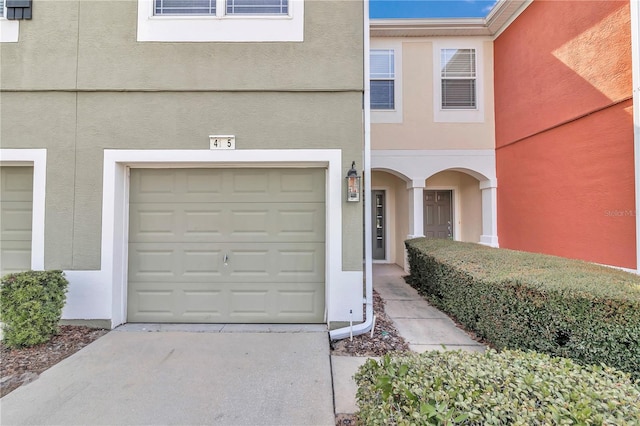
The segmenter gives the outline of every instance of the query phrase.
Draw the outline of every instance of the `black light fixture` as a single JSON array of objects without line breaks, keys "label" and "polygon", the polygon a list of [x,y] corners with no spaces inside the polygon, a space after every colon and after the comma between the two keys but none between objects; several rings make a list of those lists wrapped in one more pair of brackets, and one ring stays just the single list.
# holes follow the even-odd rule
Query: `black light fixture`
[{"label": "black light fixture", "polygon": [[361,178],[358,174],[355,168],[355,161],[353,161],[351,168],[347,173],[346,179],[347,185],[347,202],[360,202],[360,182]]}]

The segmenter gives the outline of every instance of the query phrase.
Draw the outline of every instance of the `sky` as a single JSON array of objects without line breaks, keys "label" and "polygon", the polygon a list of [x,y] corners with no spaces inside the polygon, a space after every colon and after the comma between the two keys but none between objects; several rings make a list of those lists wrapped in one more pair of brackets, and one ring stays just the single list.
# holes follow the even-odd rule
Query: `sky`
[{"label": "sky", "polygon": [[495,4],[497,0],[370,0],[370,17],[374,19],[379,18],[472,18],[485,17]]}]

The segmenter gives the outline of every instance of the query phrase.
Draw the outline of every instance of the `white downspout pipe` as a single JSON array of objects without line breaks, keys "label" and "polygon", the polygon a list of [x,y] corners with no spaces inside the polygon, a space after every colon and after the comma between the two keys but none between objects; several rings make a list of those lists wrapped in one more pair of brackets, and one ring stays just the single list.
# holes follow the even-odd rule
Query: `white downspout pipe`
[{"label": "white downspout pipe", "polygon": [[635,208],[636,230],[636,272],[640,274],[640,2],[637,0],[630,0],[631,22],[632,50],[632,73],[633,95],[633,112],[634,134],[634,148],[635,180]]},{"label": "white downspout pipe", "polygon": [[364,16],[364,26],[363,30],[364,44],[364,62],[363,66],[364,72],[363,128],[364,138],[364,156],[363,160],[364,172],[364,237],[365,297],[363,302],[365,306],[365,315],[364,322],[351,327],[346,327],[330,331],[330,340],[338,340],[369,332],[373,324],[373,288],[372,265],[371,204],[371,145],[370,130],[371,126],[370,119],[370,65],[369,58],[370,54],[369,5],[369,0],[363,0]]}]

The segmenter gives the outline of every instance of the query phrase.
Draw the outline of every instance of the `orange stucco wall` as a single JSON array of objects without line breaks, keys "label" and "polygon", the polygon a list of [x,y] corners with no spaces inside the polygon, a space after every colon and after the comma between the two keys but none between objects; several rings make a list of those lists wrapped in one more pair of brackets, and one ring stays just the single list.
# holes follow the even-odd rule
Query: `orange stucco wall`
[{"label": "orange stucco wall", "polygon": [[494,41],[495,65],[496,153],[498,185],[498,234],[501,247],[547,253],[636,269],[635,204],[632,103],[630,14],[628,1],[580,1],[536,0]]}]

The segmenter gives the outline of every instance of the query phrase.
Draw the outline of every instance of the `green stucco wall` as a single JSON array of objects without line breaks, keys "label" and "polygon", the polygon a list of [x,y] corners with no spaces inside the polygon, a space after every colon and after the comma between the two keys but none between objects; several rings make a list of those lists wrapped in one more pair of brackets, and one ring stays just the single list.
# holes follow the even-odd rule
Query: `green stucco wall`
[{"label": "green stucco wall", "polygon": [[[357,1],[309,1],[305,3],[305,42],[296,43],[136,43],[137,1],[34,1],[33,20],[20,22],[20,42],[0,44],[1,125],[0,148],[47,148],[47,181],[45,235],[45,267],[80,270],[100,268],[103,149],[209,149],[209,134],[236,134],[236,149],[342,148],[344,174],[354,160],[362,166],[362,4]],[[346,271],[362,269],[362,209],[343,203],[343,266]]]}]

